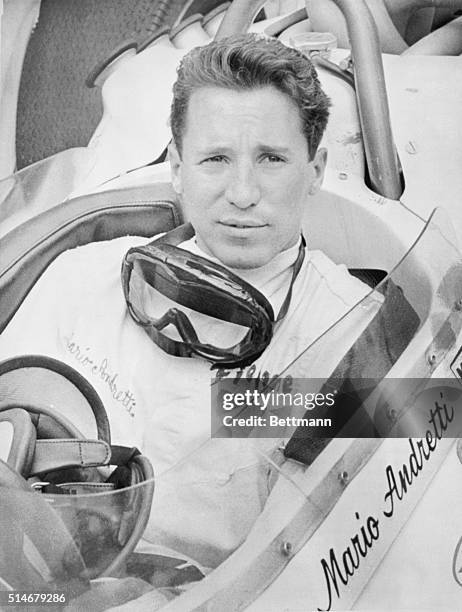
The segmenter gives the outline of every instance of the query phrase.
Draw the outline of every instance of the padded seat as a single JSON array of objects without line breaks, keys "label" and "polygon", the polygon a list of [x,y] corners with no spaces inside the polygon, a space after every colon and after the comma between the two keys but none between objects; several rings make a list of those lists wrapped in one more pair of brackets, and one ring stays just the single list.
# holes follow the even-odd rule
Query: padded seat
[{"label": "padded seat", "polygon": [[80,197],[50,209],[16,228],[4,236],[0,241],[0,332],[5,328],[37,280],[53,260],[64,251],[93,242],[103,241],[127,235],[150,236],[170,230],[182,223],[183,217],[173,189],[169,183],[156,183],[158,184],[92,194]]}]

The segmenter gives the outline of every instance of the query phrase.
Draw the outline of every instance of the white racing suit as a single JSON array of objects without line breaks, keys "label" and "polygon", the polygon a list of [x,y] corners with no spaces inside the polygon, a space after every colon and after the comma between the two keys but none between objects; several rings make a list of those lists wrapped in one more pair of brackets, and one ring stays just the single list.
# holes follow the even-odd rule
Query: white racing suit
[{"label": "white racing suit", "polygon": [[[146,543],[168,547],[191,557],[206,567],[215,567],[241,544],[262,509],[269,492],[269,467],[260,454],[274,449],[278,440],[210,439],[210,381],[217,373],[206,361],[171,356],[163,352],[131,318],[126,307],[120,277],[122,257],[130,247],[147,243],[145,238],[125,237],[102,243],[95,243],[66,252],[51,264],[26,299],[0,339],[0,359],[26,354],[46,355],[68,363],[88,379],[102,399],[110,420],[113,443],[137,446],[152,462],[156,476],[156,485],[150,521],[145,533]],[[284,319],[276,324],[272,341],[263,354],[241,374],[246,377],[275,376],[320,335],[370,292],[368,287],[350,275],[344,266],[335,264],[321,252],[307,250],[303,264],[294,284],[290,307]],[[233,270],[269,298],[276,315],[288,291],[299,246],[295,245],[261,268],[250,270]],[[364,328],[356,328],[327,354],[317,355],[315,363],[306,365],[306,376],[312,378],[329,375]],[[65,405],[60,410],[86,435],[95,437],[88,424],[86,415],[67,414]],[[193,238],[180,246],[204,257]],[[232,376],[237,372],[221,371],[219,376]],[[376,311],[369,303],[371,318]],[[192,322],[200,327],[200,319]]]}]

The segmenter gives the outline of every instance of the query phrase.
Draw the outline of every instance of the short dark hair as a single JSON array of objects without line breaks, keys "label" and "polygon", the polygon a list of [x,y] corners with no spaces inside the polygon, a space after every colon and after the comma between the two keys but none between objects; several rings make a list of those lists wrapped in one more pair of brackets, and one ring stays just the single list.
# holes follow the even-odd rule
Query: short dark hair
[{"label": "short dark hair", "polygon": [[189,100],[194,91],[207,86],[220,87],[236,90],[249,90],[260,87],[272,86],[291,98],[299,110],[305,136],[307,140],[310,158],[314,157],[325,129],[329,114],[330,100],[322,89],[315,69],[310,59],[297,50],[286,46],[276,39],[256,34],[245,34],[214,41],[205,46],[194,48],[183,58],[177,71],[177,79],[173,87],[173,100],[171,108],[170,123],[174,141],[181,156],[182,143]]}]

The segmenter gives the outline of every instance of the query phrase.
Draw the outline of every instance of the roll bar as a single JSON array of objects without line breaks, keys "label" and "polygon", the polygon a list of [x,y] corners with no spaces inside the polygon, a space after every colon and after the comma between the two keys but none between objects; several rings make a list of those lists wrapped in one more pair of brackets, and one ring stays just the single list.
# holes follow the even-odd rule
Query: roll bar
[{"label": "roll bar", "polygon": [[344,15],[349,35],[355,70],[355,78],[358,106],[367,163],[372,187],[380,195],[397,201],[402,192],[397,154],[392,134],[384,73],[377,27],[370,11],[364,0],[334,0]]},{"label": "roll bar", "polygon": [[[333,0],[345,17],[350,40],[355,69],[356,88],[360,120],[371,185],[378,194],[397,201],[402,192],[397,155],[392,135],[387,95],[378,34],[375,22],[364,0]],[[264,4],[264,0],[234,0],[227,12],[216,35],[217,39],[248,30],[255,15]]]},{"label": "roll bar", "polygon": [[438,8],[445,8],[454,10],[454,11],[462,9],[462,0],[401,0],[400,3],[403,7],[413,9],[419,9],[427,7]]}]

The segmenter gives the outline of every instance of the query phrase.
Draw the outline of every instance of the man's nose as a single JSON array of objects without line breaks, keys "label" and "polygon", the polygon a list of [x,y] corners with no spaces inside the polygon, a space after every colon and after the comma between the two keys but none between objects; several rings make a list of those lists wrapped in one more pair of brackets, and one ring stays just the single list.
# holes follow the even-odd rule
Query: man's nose
[{"label": "man's nose", "polygon": [[252,164],[244,162],[236,165],[231,171],[229,175],[225,195],[228,202],[240,208],[247,208],[256,205],[260,199],[260,189],[257,174]]}]

